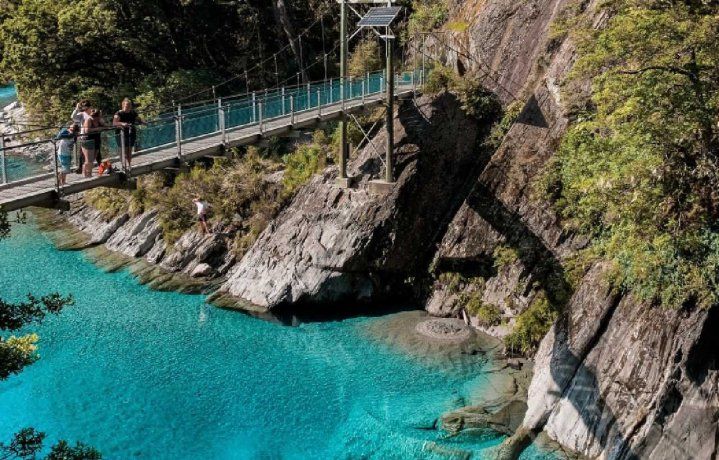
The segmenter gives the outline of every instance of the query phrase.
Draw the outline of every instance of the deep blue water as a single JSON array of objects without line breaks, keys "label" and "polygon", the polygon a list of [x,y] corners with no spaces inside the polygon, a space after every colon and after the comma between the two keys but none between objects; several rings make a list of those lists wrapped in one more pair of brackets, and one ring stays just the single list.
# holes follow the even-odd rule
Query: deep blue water
[{"label": "deep blue water", "polygon": [[[0,243],[0,296],[17,301],[29,292],[40,294],[55,290],[76,295],[77,304],[32,330],[40,335],[40,361],[0,385],[0,440],[6,440],[21,427],[32,426],[47,433],[50,439],[81,440],[101,450],[106,458],[196,459],[224,458],[435,458],[429,449],[433,445],[470,450],[480,459],[483,450],[502,441],[500,436],[446,438],[441,432],[425,429],[444,412],[470,402],[482,386],[482,357],[470,356],[449,362],[417,357],[389,345],[368,333],[368,327],[385,318],[368,318],[286,327],[208,306],[202,296],[155,292],[138,284],[128,272],[104,273],[88,262],[82,252],[60,252],[31,224],[14,226],[12,237]],[[545,458],[534,446],[524,458]]]}]

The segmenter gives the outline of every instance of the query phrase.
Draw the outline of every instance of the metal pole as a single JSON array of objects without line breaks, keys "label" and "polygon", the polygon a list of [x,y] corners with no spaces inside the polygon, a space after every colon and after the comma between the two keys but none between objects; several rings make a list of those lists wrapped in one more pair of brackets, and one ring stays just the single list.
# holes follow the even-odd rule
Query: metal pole
[{"label": "metal pole", "polygon": [[260,134],[262,134],[262,127],[263,117],[264,119],[262,112],[262,106],[264,105],[261,101],[260,103]]},{"label": "metal pole", "polygon": [[418,59],[417,52],[418,52],[417,47],[417,37],[415,34],[414,45],[414,49],[412,78],[413,96],[417,95],[416,94],[417,88],[416,75],[418,66],[417,57]]},{"label": "metal pole", "polygon": [[120,127],[120,146],[121,154],[120,152],[121,164],[123,172],[127,173],[127,163],[126,146],[125,129]]},{"label": "metal pole", "polygon": [[318,113],[321,118],[322,111],[321,96],[321,91],[319,88],[317,91],[318,109]]},{"label": "metal pole", "polygon": [[253,92],[252,95],[252,123],[255,123],[256,119],[256,92]]},{"label": "metal pole", "polygon": [[3,184],[7,183],[6,155],[5,150],[5,141],[4,134],[0,134],[0,175],[2,179]]},{"label": "metal pole", "polygon": [[334,80],[330,79],[329,86],[329,102],[330,104],[333,103],[333,81]]},{"label": "metal pole", "polygon": [[226,129],[225,110],[224,108],[221,97],[218,101],[218,121],[221,134],[221,140],[224,145],[227,141],[226,134]]},{"label": "metal pole", "polygon": [[311,85],[309,82],[307,85],[307,109],[309,110],[311,107]]},{"label": "metal pole", "polygon": [[182,114],[181,107],[182,106],[178,105],[176,119],[176,138],[177,156],[180,161],[182,160]]},{"label": "metal pole", "polygon": [[366,88],[366,80],[363,80],[362,83],[361,89],[362,93],[361,98],[363,106],[365,102]]},{"label": "metal pole", "polygon": [[286,98],[285,93],[285,87],[282,87],[281,91],[282,97],[282,114],[283,116],[286,114],[285,105]]},{"label": "metal pole", "polygon": [[422,46],[422,62],[421,79],[420,86],[423,86],[426,80],[425,71],[426,73],[426,41],[427,35],[423,33]]},{"label": "metal pole", "polygon": [[347,178],[348,144],[347,133],[348,135],[346,114],[344,113],[346,96],[345,90],[345,86],[348,74],[348,44],[347,21],[347,11],[346,0],[342,0],[341,5],[340,36],[341,34],[340,49],[340,78],[341,86],[340,93],[342,101],[342,113],[339,126],[340,132],[339,172],[339,176],[342,180]]},{"label": "metal pole", "polygon": [[55,180],[56,187],[56,191],[59,198],[60,194],[60,186],[59,171],[59,167],[58,148],[57,141],[53,140],[54,158]]},{"label": "metal pole", "polygon": [[290,100],[291,120],[291,125],[294,126],[295,122],[295,110],[294,95],[290,95]]},{"label": "metal pole", "polygon": [[394,181],[394,166],[393,161],[394,139],[394,71],[392,39],[390,37],[390,31],[387,27],[386,54],[386,73],[387,77],[386,86],[387,107],[386,116],[387,141],[386,150],[386,175],[385,180],[390,183]]}]

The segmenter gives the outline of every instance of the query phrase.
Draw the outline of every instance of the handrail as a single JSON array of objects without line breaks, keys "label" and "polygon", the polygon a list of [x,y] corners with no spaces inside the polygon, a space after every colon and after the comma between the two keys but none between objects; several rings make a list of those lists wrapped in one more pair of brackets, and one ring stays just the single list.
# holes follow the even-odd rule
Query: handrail
[{"label": "handrail", "polygon": [[[183,160],[182,144],[220,133],[222,138],[222,143],[226,143],[226,133],[243,127],[259,126],[261,132],[268,121],[286,117],[294,124],[296,114],[315,111],[321,116],[324,107],[338,104],[342,111],[346,101],[364,101],[367,96],[384,93],[387,80],[382,72],[373,72],[359,78],[349,77],[345,79],[335,78],[252,93],[214,99],[212,104],[190,106],[178,105],[173,113],[164,113],[135,127],[134,136],[144,148],[137,149],[134,155],[144,155],[175,145],[178,159]],[[11,146],[0,144],[0,168],[5,169],[5,152],[15,149],[56,142],[55,137]],[[127,139],[118,139],[114,135],[103,142],[103,151],[125,150]],[[417,71],[399,73],[395,80],[397,86],[411,83],[416,88]],[[123,127],[114,125],[96,128],[90,134],[124,133]],[[22,179],[9,180],[1,176],[3,185],[26,180]],[[75,139],[82,138],[83,134],[76,134]],[[45,131],[48,129],[38,129],[31,132]]]}]

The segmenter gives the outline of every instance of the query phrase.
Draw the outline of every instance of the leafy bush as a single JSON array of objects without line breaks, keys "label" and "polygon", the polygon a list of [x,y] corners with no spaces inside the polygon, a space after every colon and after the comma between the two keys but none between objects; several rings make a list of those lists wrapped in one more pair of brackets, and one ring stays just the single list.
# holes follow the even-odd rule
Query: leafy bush
[{"label": "leafy bush", "polygon": [[556,319],[558,314],[550,303],[545,294],[540,293],[534,300],[531,306],[517,317],[513,331],[505,337],[505,344],[506,348],[513,352],[517,352],[527,356],[535,352],[540,342],[549,330]]},{"label": "leafy bush", "polygon": [[481,293],[477,292],[474,292],[466,298],[465,307],[469,313],[478,318],[482,326],[487,327],[495,326],[501,324],[502,314],[501,309],[495,305],[486,303],[481,300]]},{"label": "leafy bush", "polygon": [[377,71],[384,68],[383,59],[380,48],[377,41],[374,36],[363,40],[357,45],[352,53],[348,62],[348,72],[351,77],[362,77],[367,73]]},{"label": "leafy bush", "polygon": [[519,117],[523,108],[523,103],[519,101],[514,101],[505,110],[501,120],[492,127],[491,131],[486,143],[489,147],[495,150],[499,148],[506,135]]},{"label": "leafy bush", "polygon": [[128,211],[129,207],[130,197],[128,193],[120,190],[101,187],[85,191],[84,198],[87,204],[100,211],[104,219],[110,220],[118,216],[123,213]]},{"label": "leafy bush", "polygon": [[283,159],[285,166],[285,173],[283,179],[283,183],[286,195],[291,196],[303,185],[309,181],[312,176],[322,170],[326,165],[327,154],[325,149],[320,145],[314,143],[300,145],[293,153],[286,155]]},{"label": "leafy bush", "polygon": [[500,245],[493,251],[494,267],[500,269],[506,266],[508,266],[514,263],[519,259],[519,255],[516,249],[510,247],[505,245]]},{"label": "leafy bush", "polygon": [[431,31],[439,27],[447,21],[449,14],[449,6],[447,0],[414,0],[412,3],[412,11],[408,25],[408,33],[410,36],[416,33],[427,32]]}]

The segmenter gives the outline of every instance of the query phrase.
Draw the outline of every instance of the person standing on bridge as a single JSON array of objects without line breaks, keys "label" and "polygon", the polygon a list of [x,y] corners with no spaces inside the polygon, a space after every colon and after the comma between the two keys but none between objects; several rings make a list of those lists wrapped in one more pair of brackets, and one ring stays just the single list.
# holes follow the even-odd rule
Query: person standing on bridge
[{"label": "person standing on bridge", "polygon": [[121,109],[114,114],[113,121],[113,126],[119,128],[116,138],[119,147],[123,145],[123,139],[120,137],[124,137],[124,152],[121,152],[121,160],[124,166],[128,168],[131,166],[132,156],[136,145],[137,131],[135,126],[144,123],[137,113],[133,108],[133,104],[130,98],[125,98],[121,104]]},{"label": "person standing on bridge", "polygon": [[207,214],[208,204],[203,201],[201,197],[198,196],[193,199],[193,203],[195,204],[197,209],[198,221],[200,228],[204,234],[211,234],[208,228],[207,221]]},{"label": "person standing on bridge", "polygon": [[66,181],[67,175],[71,172],[72,156],[74,148],[77,129],[73,120],[68,127],[61,130],[56,137],[58,141],[58,152],[56,160],[58,164],[58,177],[59,185],[62,186],[66,185]]},{"label": "person standing on bridge", "polygon": [[101,162],[101,156],[99,152],[101,145],[101,131],[103,124],[100,111],[92,108],[89,112],[89,117],[85,119],[82,129],[82,142],[81,146],[84,158],[83,173],[85,177],[92,177],[93,162],[97,159],[99,165]]},{"label": "person standing on bridge", "polygon": [[[91,102],[84,98],[77,103],[71,115],[71,118],[76,126],[80,128],[84,127],[85,121],[89,118],[92,107]],[[78,174],[82,174],[84,169],[84,155],[80,150],[77,160],[77,165],[78,167],[76,171]],[[79,129],[75,132],[76,136],[80,131]]]}]

